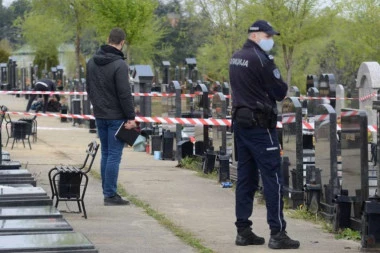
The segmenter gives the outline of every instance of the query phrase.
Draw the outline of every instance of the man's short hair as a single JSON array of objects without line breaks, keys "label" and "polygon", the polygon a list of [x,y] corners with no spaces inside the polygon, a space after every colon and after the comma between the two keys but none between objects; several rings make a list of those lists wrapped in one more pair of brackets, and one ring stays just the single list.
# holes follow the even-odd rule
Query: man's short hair
[{"label": "man's short hair", "polygon": [[113,28],[110,33],[109,35],[108,42],[110,44],[117,45],[121,43],[121,41],[125,40],[126,36],[125,31],[120,28]]}]

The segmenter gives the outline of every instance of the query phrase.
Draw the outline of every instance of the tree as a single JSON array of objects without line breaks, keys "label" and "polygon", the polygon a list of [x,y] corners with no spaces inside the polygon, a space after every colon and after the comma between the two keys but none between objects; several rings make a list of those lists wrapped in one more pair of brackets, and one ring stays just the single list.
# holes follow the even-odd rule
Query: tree
[{"label": "tree", "polygon": [[198,50],[197,57],[199,60],[200,71],[207,72],[207,77],[211,80],[215,80],[224,81],[228,76],[228,65],[229,59],[232,55],[242,44],[246,37],[242,36],[242,31],[246,31],[248,27],[245,15],[244,8],[247,4],[245,0],[196,0],[197,4],[199,4],[201,10],[198,16],[201,17],[206,17],[210,24],[207,28],[208,40]]},{"label": "tree", "polygon": [[[25,39],[31,47],[35,49],[38,54],[38,58],[37,62],[41,64],[39,70],[43,69],[48,70],[49,65],[48,59],[58,58],[58,53],[57,49],[60,44],[67,39],[64,33],[64,25],[57,19],[55,17],[37,13],[32,11],[31,13],[27,14],[24,21],[20,20],[19,19],[21,30]],[[45,61],[42,65],[42,59],[45,59]]]},{"label": "tree", "polygon": [[[97,20],[95,28],[99,37],[103,39],[108,37],[110,30],[115,27],[119,27],[125,30],[126,34],[127,54],[128,61],[136,61],[136,59],[147,61],[151,58],[154,52],[154,45],[156,42],[162,35],[159,23],[153,14],[158,3],[154,0],[93,0],[92,5],[94,9],[94,13],[93,20]],[[132,52],[136,52],[135,54],[131,55]]]},{"label": "tree", "polygon": [[173,1],[162,3],[156,8],[155,13],[160,20],[163,27],[164,34],[156,44],[155,48],[154,63],[155,67],[162,66],[162,61],[169,61],[173,67],[176,66],[181,67],[185,65],[185,58],[190,58],[197,57],[197,49],[206,42],[209,36],[209,32],[210,28],[208,20],[205,16],[196,15],[194,8],[190,5],[184,5],[178,0],[173,0]]},{"label": "tree", "polygon": [[309,42],[325,34],[332,20],[337,15],[337,10],[326,8],[322,10],[318,8],[320,1],[316,0],[295,0],[291,1],[281,0],[254,0],[252,6],[250,7],[255,8],[255,4],[260,5],[264,8],[262,14],[263,18],[268,20],[273,26],[281,32],[281,36],[276,37],[276,42],[281,49],[284,65],[286,72],[286,80],[288,84],[292,84],[292,72],[296,59],[294,58],[295,52],[299,46],[306,42]]},{"label": "tree", "polygon": [[4,39],[2,40],[0,40],[0,63],[8,62],[8,60],[11,54],[12,50],[12,49],[8,40]]}]

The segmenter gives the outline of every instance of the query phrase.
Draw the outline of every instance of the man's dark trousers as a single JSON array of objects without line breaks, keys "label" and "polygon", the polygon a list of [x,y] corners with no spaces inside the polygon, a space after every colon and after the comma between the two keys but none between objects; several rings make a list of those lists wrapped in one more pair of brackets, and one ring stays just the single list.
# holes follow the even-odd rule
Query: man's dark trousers
[{"label": "man's dark trousers", "polygon": [[282,187],[283,179],[281,169],[281,161],[278,138],[276,129],[267,129],[259,127],[245,128],[239,127],[239,125],[234,123],[234,133],[236,141],[238,156],[238,179],[236,191],[236,225],[238,229],[242,229],[251,226],[253,222],[248,219],[252,215],[254,194],[258,190],[259,184],[259,169],[263,185],[267,211],[267,221],[272,234],[286,229],[286,223],[283,217],[283,212]]}]

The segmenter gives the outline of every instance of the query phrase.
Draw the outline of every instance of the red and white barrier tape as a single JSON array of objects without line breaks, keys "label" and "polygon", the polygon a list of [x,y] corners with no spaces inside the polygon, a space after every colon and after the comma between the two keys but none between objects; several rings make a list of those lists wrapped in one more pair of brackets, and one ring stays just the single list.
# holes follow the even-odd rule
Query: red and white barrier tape
[{"label": "red and white barrier tape", "polygon": [[[32,94],[53,95],[87,95],[87,92],[65,91],[0,91],[0,94]],[[302,100],[319,100],[323,99],[332,100],[354,100],[359,99],[359,101],[364,101],[373,97],[377,97],[377,93],[375,90],[374,92],[368,95],[364,96],[360,98],[351,98],[343,97],[345,98],[327,97],[318,97],[300,96],[299,98]],[[149,93],[132,93],[133,96],[138,96],[159,97],[175,97],[175,93],[166,93],[153,92]],[[196,96],[202,95],[204,93],[200,92],[196,92],[193,94],[181,94],[181,97],[189,98],[193,98]],[[215,95],[213,94],[209,94],[208,97],[211,98]],[[231,95],[225,95],[226,98],[231,98]]]},{"label": "red and white barrier tape", "polygon": [[[206,119],[198,118],[180,118],[158,117],[148,117],[136,116],[135,119],[138,122],[152,123],[175,124],[179,124],[183,125],[187,124],[192,125],[197,125],[220,126],[231,126],[231,119],[218,119],[210,118]],[[17,112],[6,112],[7,114],[23,116],[40,116],[47,117],[64,118],[83,119],[87,120],[94,119],[96,118],[92,115],[70,114],[48,113],[39,113]],[[289,117],[284,119],[284,117],[282,122],[278,121],[276,128],[282,128],[284,124],[287,124],[295,122],[295,117]],[[308,130],[314,130],[314,122],[310,122],[302,121],[302,128]],[[368,131],[377,132],[377,126],[375,125],[368,125]],[[338,124],[336,129],[341,130],[340,124]],[[356,113],[354,112],[346,112],[349,113]],[[320,116],[325,116],[324,114]]]},{"label": "red and white barrier tape", "polygon": [[[65,91],[0,91],[0,94],[31,94],[52,95],[87,95],[87,92],[83,92]],[[160,93],[152,92],[150,93],[132,93],[133,96],[139,96],[158,97],[174,97],[177,95],[174,93]],[[193,94],[181,94],[181,97],[189,98],[193,98],[199,95],[202,95],[202,92],[196,92]],[[211,98],[215,95],[209,93],[208,97]],[[231,95],[225,95],[226,98],[231,98]]]}]

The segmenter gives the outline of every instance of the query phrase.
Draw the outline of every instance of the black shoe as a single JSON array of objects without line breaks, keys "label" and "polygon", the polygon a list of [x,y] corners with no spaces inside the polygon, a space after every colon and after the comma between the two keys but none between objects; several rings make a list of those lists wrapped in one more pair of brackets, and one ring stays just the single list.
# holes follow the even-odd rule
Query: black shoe
[{"label": "black shoe", "polygon": [[271,235],[268,247],[272,249],[295,249],[299,248],[300,244],[300,242],[296,240],[292,240],[287,234],[286,231],[282,231],[274,235]]},{"label": "black shoe", "polygon": [[253,233],[251,228],[250,227],[238,232],[235,242],[235,244],[239,246],[256,245],[262,245],[265,243],[265,239],[262,237],[260,237]]},{"label": "black shoe", "polygon": [[122,205],[128,205],[131,203],[127,200],[123,199],[120,195],[116,194],[115,196],[111,197],[105,197],[104,200],[104,204],[105,206]]}]

